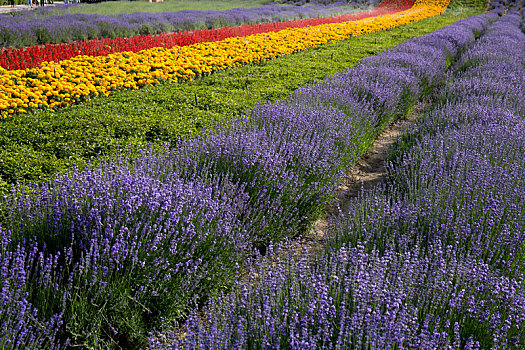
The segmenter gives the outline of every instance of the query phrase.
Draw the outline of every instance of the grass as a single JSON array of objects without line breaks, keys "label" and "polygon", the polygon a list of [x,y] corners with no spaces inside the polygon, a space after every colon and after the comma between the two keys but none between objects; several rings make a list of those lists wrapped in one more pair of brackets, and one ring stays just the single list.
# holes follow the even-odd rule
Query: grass
[{"label": "grass", "polygon": [[61,10],[53,11],[57,14],[66,13],[80,13],[89,14],[112,15],[123,13],[146,12],[150,13],[165,12],[172,12],[184,10],[199,10],[203,11],[210,10],[226,10],[234,8],[248,8],[261,6],[272,1],[270,0],[181,0],[166,0],[162,3],[150,3],[146,1],[115,1],[103,2],[95,4],[87,4],[71,7],[66,10]]},{"label": "grass", "polygon": [[480,10],[447,10],[443,15],[401,27],[307,50],[303,52],[255,65],[250,65],[204,77],[190,83],[155,86],[136,91],[124,91],[116,93],[108,98],[102,98],[56,111],[39,111],[33,114],[21,115],[0,121],[0,175],[2,184],[26,181],[44,182],[53,173],[66,170],[73,165],[84,165],[109,155],[117,149],[149,143],[159,144],[184,138],[215,121],[241,114],[259,101],[283,99],[300,86],[318,80],[354,65],[362,58],[392,47],[409,38],[424,35],[460,19],[475,14]]}]

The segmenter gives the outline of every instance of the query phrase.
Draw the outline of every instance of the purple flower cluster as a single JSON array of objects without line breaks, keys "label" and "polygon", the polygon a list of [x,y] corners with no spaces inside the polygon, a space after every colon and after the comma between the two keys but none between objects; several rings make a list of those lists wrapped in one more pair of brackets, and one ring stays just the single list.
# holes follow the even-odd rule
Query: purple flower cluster
[{"label": "purple flower cluster", "polygon": [[407,348],[420,349],[479,349],[492,342],[503,348],[510,348],[518,342],[508,341],[506,335],[516,335],[519,339],[520,331],[515,327],[525,321],[525,297],[521,289],[523,281],[495,275],[486,264],[463,256],[451,247],[444,247],[437,243],[429,246],[424,253],[417,246],[403,253],[390,250],[380,253],[376,250],[369,251],[363,246],[345,247],[315,258],[315,264],[307,253],[295,254],[280,249],[270,252],[270,258],[259,262],[252,269],[254,280],[242,285],[236,292],[219,298],[205,310],[206,319],[194,312],[186,322],[183,337],[174,332],[151,338],[150,348],[161,349],[381,349]]},{"label": "purple flower cluster", "polygon": [[[12,349],[31,348],[35,349],[46,348],[58,349],[68,344],[60,341],[56,336],[63,325],[62,314],[57,313],[46,319],[41,319],[39,310],[31,304],[30,299],[33,287],[33,278],[39,278],[37,273],[32,272],[34,267],[40,265],[54,266],[55,262],[51,259],[45,259],[39,253],[35,244],[31,243],[27,247],[22,244],[13,245],[9,234],[1,230],[0,235],[0,348],[5,349]],[[42,269],[42,273],[51,273],[50,268]]]},{"label": "purple flower cluster", "polygon": [[315,108],[304,106],[292,100],[274,104],[263,104],[255,108],[248,117],[223,125],[216,125],[202,136],[183,142],[179,148],[181,159],[180,164],[186,164],[180,170],[180,177],[187,178],[198,176],[231,177],[244,184],[244,191],[249,195],[249,205],[246,212],[242,215],[252,242],[258,246],[264,245],[273,240],[292,235],[314,219],[317,210],[334,188],[336,179],[340,177],[342,169],[341,162],[344,157],[348,162],[355,161],[355,155],[345,155],[349,150],[355,150],[361,141],[360,136],[345,113],[332,107]]},{"label": "purple flower cluster", "polygon": [[504,14],[508,11],[523,11],[524,5],[524,4],[523,0],[491,0],[489,4],[489,9],[491,9],[491,12],[496,13],[500,16]]},{"label": "purple flower cluster", "polygon": [[[525,162],[523,158],[525,125],[518,95],[523,89],[523,64],[510,64],[524,61],[525,36],[519,29],[521,17],[512,11],[501,19],[494,13],[471,17],[424,37],[412,40],[374,58],[364,60],[355,70],[366,72],[368,67],[377,67],[375,75],[369,74],[368,84],[358,82],[352,70],[311,88],[337,89],[343,86],[347,94],[308,94],[309,88],[303,88],[292,97],[306,104],[331,105],[348,113],[368,111],[373,116],[390,116],[394,104],[388,96],[384,101],[375,85],[390,75],[385,72],[399,70],[400,74],[386,80],[399,88],[396,99],[409,98],[414,91],[424,93],[427,86],[440,86],[435,105],[397,147],[398,155],[390,166],[388,183],[363,195],[342,218],[334,219],[325,249],[314,256],[278,248],[256,261],[249,278],[238,283],[234,292],[217,298],[201,313],[193,312],[181,331],[150,335],[151,348],[183,349],[345,349],[436,348],[465,349],[522,349],[525,345],[525,305],[524,276],[520,263],[523,259],[525,224]],[[500,92],[508,91],[507,100],[481,86],[456,84],[462,80],[481,76],[492,77]],[[506,69],[494,72],[494,51],[502,53],[498,64],[510,63]],[[452,68],[445,81],[438,72],[448,65]],[[411,76],[416,77],[417,84],[401,84]],[[419,59],[411,60],[403,55],[411,52]],[[356,95],[365,103],[359,110]],[[349,85],[339,84],[344,76]],[[441,96],[448,96],[443,103],[438,102]]]},{"label": "purple flower cluster", "polygon": [[4,15],[0,16],[0,47],[21,47],[49,43],[57,43],[98,38],[113,38],[123,36],[129,37],[139,35],[189,30],[216,28],[227,26],[236,26],[244,24],[272,22],[307,18],[324,17],[350,12],[353,8],[350,4],[334,4],[300,7],[269,5],[253,8],[238,8],[221,11],[211,11],[185,10],[176,12],[119,14],[113,16],[81,14],[56,14],[49,12],[32,11],[14,16]]}]

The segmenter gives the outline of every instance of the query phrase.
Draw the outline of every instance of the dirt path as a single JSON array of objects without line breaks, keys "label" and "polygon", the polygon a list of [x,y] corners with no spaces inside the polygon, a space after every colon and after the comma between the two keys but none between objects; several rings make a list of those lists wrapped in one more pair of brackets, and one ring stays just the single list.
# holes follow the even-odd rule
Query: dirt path
[{"label": "dirt path", "polygon": [[386,162],[392,151],[394,144],[403,134],[408,127],[414,123],[420,113],[427,105],[419,103],[409,115],[404,118],[397,121],[386,128],[373,142],[368,150],[347,173],[338,187],[335,198],[328,206],[325,216],[315,222],[312,229],[304,235],[302,241],[312,243],[318,247],[322,244],[323,239],[326,235],[328,226],[328,217],[338,215],[339,210],[345,211],[352,201],[356,199],[361,191],[369,189],[385,181],[386,177]]}]

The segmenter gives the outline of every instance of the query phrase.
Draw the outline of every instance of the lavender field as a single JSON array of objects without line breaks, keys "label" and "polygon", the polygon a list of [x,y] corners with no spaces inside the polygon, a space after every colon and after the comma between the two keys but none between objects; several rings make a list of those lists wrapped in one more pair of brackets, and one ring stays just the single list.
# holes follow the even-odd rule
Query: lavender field
[{"label": "lavender field", "polygon": [[[376,65],[383,74],[411,96],[417,95],[422,81],[434,83],[433,104],[397,146],[386,185],[364,193],[349,212],[332,220],[332,235],[326,240],[326,249],[314,256],[306,250],[294,253],[279,245],[265,257],[256,260],[249,280],[238,283],[236,292],[219,298],[206,308],[204,320],[195,313],[184,326],[185,336],[152,337],[152,345],[163,348],[210,349],[249,348],[334,349],[362,348],[385,349],[402,347],[424,349],[520,349],[524,347],[525,298],[522,262],[525,227],[524,177],[524,128],[525,36],[523,32],[523,12],[518,4],[501,18],[493,12],[468,19],[427,36],[401,45],[379,56],[363,60],[359,67],[320,85],[327,91],[334,82],[340,87],[359,86],[362,91],[370,91],[362,81],[357,85],[352,78]],[[402,90],[381,94],[383,106],[395,111],[396,99],[403,96]],[[318,101],[341,100],[340,96],[309,89]],[[453,62],[445,74],[447,58]]]},{"label": "lavender field", "polygon": [[[151,337],[153,347],[195,349],[265,348],[315,349],[394,348],[443,349],[520,349],[524,347],[525,296],[522,264],[525,227],[523,132],[524,128],[525,36],[523,32],[523,13],[512,9],[503,18],[491,13],[470,18],[427,36],[403,44],[381,55],[365,60],[356,68],[325,83],[360,87],[361,91],[370,91],[366,83],[354,84],[352,76],[368,73],[373,64],[413,97],[423,85],[414,76],[435,84],[432,105],[398,144],[385,185],[363,194],[344,215],[332,219],[331,232],[322,251],[312,256],[307,249],[294,253],[281,246],[273,248],[267,256],[256,259],[249,279],[238,284],[235,293],[222,296],[206,308],[204,319],[194,313],[184,326],[185,336]],[[383,105],[395,106],[401,90],[391,94],[383,93]],[[453,62],[445,73],[447,58]],[[334,99],[333,94],[319,99]]]},{"label": "lavender field", "polygon": [[[523,1],[492,1],[484,11],[365,58],[352,67],[301,86],[285,99],[260,101],[245,111],[213,122],[187,137],[120,151],[89,166],[74,165],[42,182],[20,181],[2,189],[0,212],[0,349],[518,349],[525,349],[525,10]],[[276,6],[225,12],[224,18],[212,13],[133,14],[104,18],[69,15],[64,23],[59,15],[40,19],[32,14],[0,23],[0,41],[7,45],[29,46],[44,21],[50,40],[67,41],[74,35],[89,36],[89,22],[125,35],[135,35],[148,25],[155,32],[331,15],[338,5],[290,6],[284,11]],[[328,210],[346,175],[388,126],[415,113],[418,118],[397,141],[388,159],[386,179],[335,210]],[[306,238],[321,217],[328,222],[325,235],[314,242]]]}]

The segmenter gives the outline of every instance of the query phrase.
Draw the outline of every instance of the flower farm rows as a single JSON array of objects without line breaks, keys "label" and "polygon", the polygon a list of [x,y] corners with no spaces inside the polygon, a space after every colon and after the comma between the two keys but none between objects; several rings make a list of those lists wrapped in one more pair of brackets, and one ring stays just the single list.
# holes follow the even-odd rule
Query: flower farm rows
[{"label": "flower farm rows", "polygon": [[[405,113],[427,86],[432,86],[434,78],[427,67],[404,70],[399,76],[390,68],[378,75],[375,63],[371,63],[372,69],[355,70],[315,89],[301,91],[287,101],[255,108],[248,121],[243,119],[229,126],[217,126],[204,136],[185,142],[173,153],[168,151],[161,157],[149,154],[137,159],[131,170],[118,162],[99,169],[59,177],[48,185],[25,188],[37,196],[20,194],[9,197],[11,211],[4,230],[3,266],[12,266],[3,275],[8,297],[27,307],[29,301],[24,291],[30,291],[32,301],[46,300],[46,308],[39,311],[45,326],[39,329],[30,307],[8,309],[10,314],[18,315],[16,324],[6,328],[16,330],[21,326],[25,332],[14,331],[20,342],[56,342],[56,336],[75,335],[73,341],[90,344],[112,336],[102,331],[110,326],[114,333],[139,335],[146,322],[142,315],[174,316],[181,312],[196,293],[206,293],[207,288],[228,278],[247,246],[258,245],[292,234],[305,225],[318,209],[336,184],[346,166],[352,163],[377,132],[376,128]],[[341,94],[342,86],[356,87],[354,94]],[[377,77],[391,79],[377,86]],[[440,67],[444,72],[446,60],[443,56]],[[172,274],[172,278],[157,275],[161,272]],[[424,71],[429,75],[418,78],[417,74]],[[82,314],[72,313],[75,308],[83,310]],[[131,288],[132,294],[120,295]],[[400,90],[388,91],[395,85]],[[155,326],[155,316],[149,316]],[[344,112],[334,106],[345,107]]]},{"label": "flower farm rows", "polygon": [[[145,347],[149,337],[149,348],[280,348],[303,349],[332,348],[524,348],[525,301],[520,263],[525,227],[523,144],[525,35],[520,30],[524,16],[512,11],[501,19],[494,12],[470,18],[362,61],[357,67],[301,89],[283,101],[257,104],[248,115],[213,126],[198,136],[162,150],[147,149],[133,159],[123,154],[100,167],[63,173],[44,185],[20,184],[5,196],[0,239],[0,348]],[[320,256],[285,256],[285,252],[274,253],[270,244],[297,235],[317,218],[348,166],[353,164],[384,126],[407,114],[418,101],[431,95],[438,102],[397,148],[386,190],[367,193],[344,218],[333,222],[333,232]],[[207,308],[203,319],[192,313],[183,331],[171,332],[172,320],[184,316],[192,305],[233,286],[238,293],[221,296]],[[239,264],[244,266],[250,249],[268,247],[273,268],[261,258],[255,263],[253,284],[239,283]]]},{"label": "flower farm rows", "polygon": [[163,84],[130,91],[118,91],[106,98],[97,98],[87,102],[56,110],[40,110],[4,119],[0,126],[0,189],[12,183],[27,181],[46,182],[55,172],[67,170],[73,163],[81,167],[102,161],[118,149],[136,149],[150,143],[158,147],[169,141],[174,144],[180,140],[200,132],[202,128],[220,120],[225,120],[243,114],[261,100],[273,101],[283,99],[300,87],[354,66],[360,59],[392,47],[412,37],[428,34],[458,20],[478,13],[482,10],[470,8],[466,11],[448,11],[441,15],[407,25],[314,48],[258,64],[245,66],[223,71],[182,84]]},{"label": "flower farm rows", "polygon": [[185,31],[167,34],[151,35],[142,35],[130,37],[105,38],[58,44],[49,44],[41,46],[32,46],[19,49],[7,49],[0,51],[0,67],[9,70],[18,70],[36,67],[44,61],[63,61],[79,55],[98,56],[103,56],[124,51],[129,52],[136,52],[157,47],[170,48],[177,46],[188,46],[196,43],[217,41],[235,37],[243,37],[251,35],[278,31],[291,28],[302,28],[308,26],[314,26],[331,23],[339,23],[394,13],[410,9],[414,4],[414,0],[410,0],[398,3],[391,0],[384,0],[380,5],[372,10],[332,17],[324,17],[291,21],[252,24],[235,27],[223,27],[216,29]]},{"label": "flower farm rows", "polygon": [[[335,219],[324,251],[312,258],[306,251],[299,254],[278,247],[254,265],[251,278],[240,283],[235,292],[219,298],[204,310],[204,318],[194,313],[185,324],[183,339],[178,332],[151,338],[151,348],[174,349],[278,349],[384,349],[401,348],[434,349],[523,349],[525,345],[525,298],[523,262],[525,231],[525,120],[525,36],[523,32],[524,14],[512,10],[499,20],[495,12],[470,18],[435,33],[399,46],[382,55],[365,60],[356,70],[370,71],[368,67],[379,67],[398,79],[409,72],[413,75],[431,71],[436,73],[426,77],[438,83],[437,101],[398,146],[386,187],[365,192],[344,217]],[[455,57],[452,74],[443,75],[447,54]],[[404,77],[404,86],[413,88],[419,84]],[[336,82],[351,82],[342,75]],[[322,85],[311,90],[318,92]],[[482,35],[475,43],[475,35]]]},{"label": "flower farm rows", "polygon": [[39,67],[25,70],[4,70],[0,67],[0,114],[4,117],[16,113],[24,113],[28,110],[38,108],[53,108],[84,100],[101,95],[109,95],[112,91],[120,89],[136,89],[143,86],[169,81],[188,80],[195,76],[208,74],[214,71],[277,57],[329,42],[343,40],[352,36],[361,35],[413,22],[442,13],[448,3],[436,0],[428,4],[418,0],[410,10],[402,11],[394,14],[354,21],[328,24],[310,27],[285,29],[280,31],[241,37],[236,37],[209,43],[201,43],[169,49],[155,48],[138,52],[121,52],[104,56],[78,56],[68,60],[57,62],[44,62]]}]

